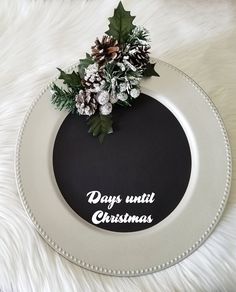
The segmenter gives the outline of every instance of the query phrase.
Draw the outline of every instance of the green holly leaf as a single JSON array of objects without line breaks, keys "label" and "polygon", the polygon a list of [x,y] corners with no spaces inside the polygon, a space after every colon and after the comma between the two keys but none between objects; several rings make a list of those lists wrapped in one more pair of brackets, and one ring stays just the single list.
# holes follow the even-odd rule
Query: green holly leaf
[{"label": "green holly leaf", "polygon": [[117,7],[114,11],[114,16],[109,18],[110,23],[109,26],[109,30],[105,33],[116,39],[120,43],[125,43],[128,37],[128,36],[135,27],[135,25],[133,25],[133,21],[135,17],[136,16],[131,16],[130,11],[126,11],[123,6],[121,2],[120,1]]},{"label": "green holly leaf", "polygon": [[111,133],[113,132],[112,125],[113,124],[112,117],[111,115],[105,115],[97,114],[90,117],[89,118],[87,123],[89,127],[89,128],[88,132],[92,134],[94,136],[98,137],[98,138],[101,144],[102,143],[106,135]]},{"label": "green holly leaf", "polygon": [[87,58],[78,60],[80,61],[79,66],[79,72],[81,77],[82,77],[83,79],[85,70],[89,65],[94,63],[94,61],[91,56],[87,53],[86,52],[86,57]]},{"label": "green holly leaf", "polygon": [[79,73],[74,72],[74,71],[70,74],[65,73],[64,71],[59,68],[57,68],[60,72],[59,80],[60,79],[64,81],[62,82],[68,86],[68,87],[73,88],[77,88],[81,87],[81,78],[79,74]]},{"label": "green holly leaf", "polygon": [[156,65],[155,63],[151,64],[153,63],[148,63],[146,68],[143,73],[143,77],[148,77],[155,76],[160,77],[160,76],[155,70],[155,65]]}]

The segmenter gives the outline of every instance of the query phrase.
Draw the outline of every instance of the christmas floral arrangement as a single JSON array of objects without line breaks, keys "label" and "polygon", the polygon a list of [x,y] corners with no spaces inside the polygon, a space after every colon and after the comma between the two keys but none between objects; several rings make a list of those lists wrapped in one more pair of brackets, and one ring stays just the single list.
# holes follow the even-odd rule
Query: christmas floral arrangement
[{"label": "christmas floral arrangement", "polygon": [[65,86],[60,87],[54,83],[52,87],[52,102],[59,110],[66,109],[77,114],[87,116],[87,121],[89,128],[89,133],[98,137],[101,143],[105,136],[113,132],[112,125],[112,111],[115,106],[131,106],[133,102],[140,94],[140,82],[143,77],[159,76],[154,69],[155,64],[150,63],[150,45],[149,32],[143,27],[133,25],[134,16],[131,16],[130,12],[125,10],[121,2],[114,11],[114,16],[109,18],[109,29],[101,39],[96,39],[95,43],[91,48],[91,53],[86,55],[86,59],[81,59],[78,66],[78,71],[69,74],[58,68],[60,74],[59,79],[62,79]]}]

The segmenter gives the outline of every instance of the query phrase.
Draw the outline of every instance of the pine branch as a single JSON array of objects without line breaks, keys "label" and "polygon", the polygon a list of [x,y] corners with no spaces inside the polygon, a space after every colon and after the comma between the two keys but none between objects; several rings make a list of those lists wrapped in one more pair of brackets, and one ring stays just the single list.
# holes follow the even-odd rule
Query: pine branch
[{"label": "pine branch", "polygon": [[136,27],[131,33],[128,38],[127,42],[132,44],[136,43],[137,44],[142,44],[143,42],[148,43],[150,43],[150,35],[148,30],[143,27]]},{"label": "pine branch", "polygon": [[62,88],[59,87],[54,83],[52,87],[53,94],[52,95],[52,104],[56,105],[56,107],[60,110],[65,109],[69,111],[74,112],[76,111],[75,102],[75,92],[71,89],[66,90]]}]

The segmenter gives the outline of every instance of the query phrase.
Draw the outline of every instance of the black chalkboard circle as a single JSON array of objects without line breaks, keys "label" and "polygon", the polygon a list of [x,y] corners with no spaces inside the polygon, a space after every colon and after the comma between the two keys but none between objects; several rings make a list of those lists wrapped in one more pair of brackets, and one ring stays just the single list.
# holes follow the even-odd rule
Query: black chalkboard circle
[{"label": "black chalkboard circle", "polygon": [[[142,230],[157,224],[168,216],[178,205],[183,197],[189,182],[191,170],[191,156],[189,144],[184,131],[177,119],[165,106],[150,96],[142,94],[135,102],[132,108],[117,107],[113,111],[114,133],[106,137],[102,145],[98,140],[87,133],[88,129],[86,124],[86,120],[74,114],[68,114],[60,127],[55,140],[53,152],[53,167],[56,181],[63,197],[70,207],[82,218],[97,227],[116,232],[130,232]],[[109,208],[106,199],[112,196],[122,199],[120,203],[116,200],[112,208]],[[142,202],[126,203],[127,196],[137,196]],[[88,199],[93,197],[95,201],[103,197],[97,204],[89,203]]]}]

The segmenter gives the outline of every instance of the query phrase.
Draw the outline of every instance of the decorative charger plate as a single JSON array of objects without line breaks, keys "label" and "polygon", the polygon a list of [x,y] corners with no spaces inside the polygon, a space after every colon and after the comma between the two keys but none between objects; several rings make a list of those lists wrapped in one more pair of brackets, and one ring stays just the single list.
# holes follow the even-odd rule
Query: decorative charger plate
[{"label": "decorative charger plate", "polygon": [[[156,65],[160,78],[152,78],[142,81],[142,96],[136,100],[135,109],[114,111],[113,115],[122,116],[115,132],[107,137],[102,145],[98,140],[86,133],[86,126],[74,115],[55,110],[51,104],[50,83],[34,101],[27,114],[19,134],[16,153],[16,174],[18,190],[23,204],[28,215],[38,231],[48,244],[67,259],[87,269],[109,275],[126,276],[146,274],[164,269],[180,261],[190,254],[203,243],[215,227],[221,216],[229,194],[231,174],[231,161],[229,141],[222,121],[215,107],[204,91],[193,81],[181,71],[162,61],[157,61]],[[77,64],[68,69],[68,73],[77,69]]]}]

